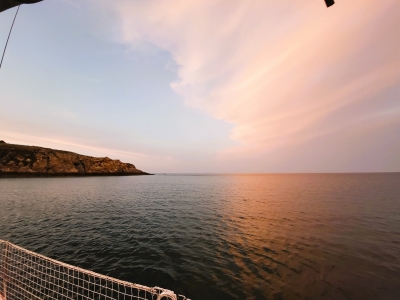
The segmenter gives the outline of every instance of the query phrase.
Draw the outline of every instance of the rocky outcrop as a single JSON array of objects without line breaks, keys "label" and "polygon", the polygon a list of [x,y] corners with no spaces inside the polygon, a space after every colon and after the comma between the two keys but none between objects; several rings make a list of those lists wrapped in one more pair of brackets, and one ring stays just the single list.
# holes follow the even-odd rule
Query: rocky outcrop
[{"label": "rocky outcrop", "polygon": [[71,152],[33,146],[27,146],[11,144],[0,141],[0,177],[11,176],[86,176],[113,175],[148,175],[148,173],[139,170],[132,164],[128,163],[124,163],[119,160],[114,160],[107,157],[101,158],[86,156]]}]

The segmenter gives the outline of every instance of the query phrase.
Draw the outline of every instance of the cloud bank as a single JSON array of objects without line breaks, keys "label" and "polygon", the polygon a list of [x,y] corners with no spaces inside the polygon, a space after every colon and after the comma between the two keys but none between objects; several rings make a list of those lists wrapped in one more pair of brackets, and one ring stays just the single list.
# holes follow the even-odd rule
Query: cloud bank
[{"label": "cloud bank", "polygon": [[[258,166],[265,171],[278,169],[284,160],[296,167],[279,170],[321,170],[314,166],[309,169],[303,161],[325,164],[330,161],[327,170],[360,170],[371,168],[400,168],[400,160],[387,151],[388,142],[393,149],[400,149],[400,140],[398,132],[400,116],[399,92],[400,76],[400,40],[398,32],[400,25],[400,11],[396,0],[369,0],[339,1],[331,8],[327,9],[322,0],[295,1],[291,0],[273,1],[256,0],[252,1],[227,0],[207,1],[146,0],[142,1],[121,0],[113,3],[102,3],[110,9],[115,9],[120,21],[122,41],[137,49],[145,42],[170,52],[177,65],[178,81],[171,83],[173,90],[180,94],[187,105],[203,110],[216,118],[235,124],[230,137],[240,142],[240,146],[224,151],[220,158],[252,161],[256,172]],[[369,153],[364,147],[372,148],[371,139],[382,146]],[[368,164],[374,156],[384,156],[384,161]],[[348,163],[355,159],[359,160],[354,166]]]}]

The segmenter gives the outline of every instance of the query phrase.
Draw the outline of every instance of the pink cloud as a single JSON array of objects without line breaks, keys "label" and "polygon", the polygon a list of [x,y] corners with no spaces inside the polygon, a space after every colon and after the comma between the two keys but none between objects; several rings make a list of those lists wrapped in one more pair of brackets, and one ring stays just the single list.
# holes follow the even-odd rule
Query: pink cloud
[{"label": "pink cloud", "polygon": [[348,114],[338,113],[345,108],[349,109],[367,101],[374,95],[378,95],[399,84],[400,72],[400,40],[397,32],[400,27],[400,11],[396,0],[369,0],[339,1],[328,10],[320,0],[295,1],[248,1],[230,0],[208,1],[167,1],[124,1],[115,3],[121,22],[122,41],[135,47],[145,42],[169,51],[178,65],[179,80],[170,86],[183,97],[186,104],[203,110],[217,118],[236,124],[230,137],[241,142],[237,149],[228,149],[223,155],[235,153],[265,153],[307,142],[312,138],[335,134],[344,123],[352,129],[357,124],[373,122],[386,116],[381,111],[399,108],[392,102],[391,107],[375,105],[373,110],[355,110]]}]

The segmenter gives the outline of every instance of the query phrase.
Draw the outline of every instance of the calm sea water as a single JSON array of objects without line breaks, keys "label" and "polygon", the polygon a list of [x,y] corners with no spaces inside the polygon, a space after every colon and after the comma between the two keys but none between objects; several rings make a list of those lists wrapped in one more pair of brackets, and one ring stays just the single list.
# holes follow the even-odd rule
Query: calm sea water
[{"label": "calm sea water", "polygon": [[0,238],[64,262],[122,279],[150,286],[159,286],[170,289],[194,299],[400,299],[400,173],[384,174],[202,175],[163,175],[131,177],[0,179]]}]

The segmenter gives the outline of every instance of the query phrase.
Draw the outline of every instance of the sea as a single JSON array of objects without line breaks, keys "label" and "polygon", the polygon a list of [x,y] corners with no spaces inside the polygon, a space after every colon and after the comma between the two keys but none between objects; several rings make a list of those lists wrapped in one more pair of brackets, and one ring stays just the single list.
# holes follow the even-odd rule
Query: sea
[{"label": "sea", "polygon": [[148,286],[158,286],[172,290],[193,300],[236,299],[400,299],[400,173],[357,173],[353,174],[158,174],[151,176],[55,178],[0,178],[0,239],[6,239],[17,245],[61,261],[103,274]]}]

